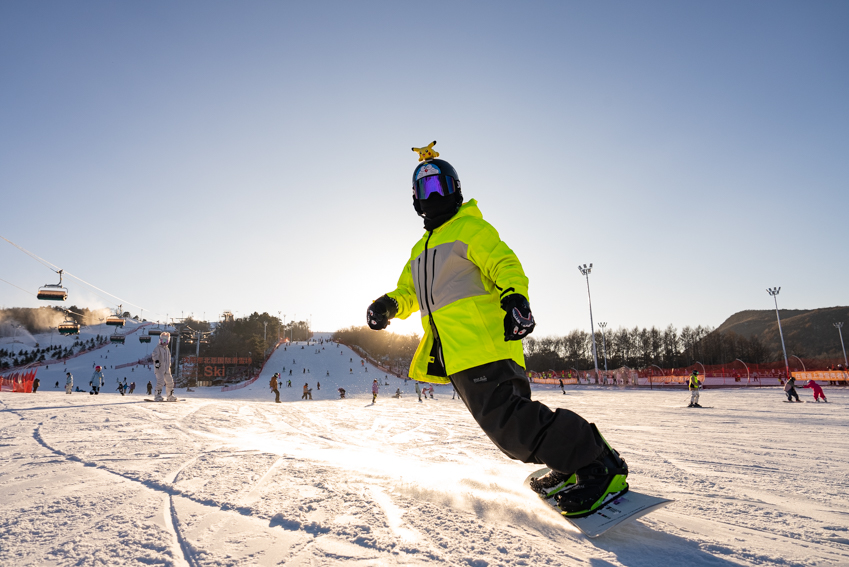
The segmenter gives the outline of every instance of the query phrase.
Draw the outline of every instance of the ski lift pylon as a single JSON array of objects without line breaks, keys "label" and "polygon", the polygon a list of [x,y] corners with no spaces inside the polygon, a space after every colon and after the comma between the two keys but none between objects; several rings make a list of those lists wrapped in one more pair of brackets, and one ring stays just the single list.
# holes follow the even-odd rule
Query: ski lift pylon
[{"label": "ski lift pylon", "polygon": [[62,286],[63,269],[58,271],[60,279],[58,284],[46,284],[39,289],[37,295],[37,299],[43,300],[66,301],[68,294],[68,290]]}]

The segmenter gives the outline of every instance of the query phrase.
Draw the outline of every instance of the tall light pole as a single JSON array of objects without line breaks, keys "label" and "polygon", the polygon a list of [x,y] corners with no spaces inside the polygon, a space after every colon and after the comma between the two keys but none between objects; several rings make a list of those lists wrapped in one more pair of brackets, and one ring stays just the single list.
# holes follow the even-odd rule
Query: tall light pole
[{"label": "tall light pole", "polygon": [[844,359],[844,369],[849,369],[849,363],[847,360],[846,352],[842,336],[842,330],[843,322],[836,322],[832,324],[838,329],[840,337],[841,345],[843,351]]},{"label": "tall light pole", "polygon": [[607,325],[607,322],[601,322],[597,324],[602,329],[603,347],[604,363],[605,373],[608,373],[608,368],[606,350],[606,346],[605,329]]},{"label": "tall light pole", "polygon": [[790,376],[789,364],[783,337],[783,332],[781,326],[779,313],[777,303],[777,296],[782,288],[778,287],[776,288],[767,288],[767,292],[774,298],[777,318],[782,348],[785,362],[786,374],[786,379],[789,380]]},{"label": "tall light pole", "polygon": [[585,264],[577,266],[579,270],[586,279],[588,292],[589,308],[591,322],[592,344],[592,351],[596,376],[596,379],[598,379],[599,372],[596,349],[597,350],[594,331],[594,326],[592,314],[590,289],[588,276],[591,272],[592,266],[591,262],[588,266]]}]

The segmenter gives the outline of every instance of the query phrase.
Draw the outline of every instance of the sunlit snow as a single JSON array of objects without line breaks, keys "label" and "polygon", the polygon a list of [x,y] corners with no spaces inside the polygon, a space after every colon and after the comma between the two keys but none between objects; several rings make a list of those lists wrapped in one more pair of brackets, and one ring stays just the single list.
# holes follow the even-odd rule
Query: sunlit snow
[{"label": "sunlit snow", "polygon": [[[520,485],[534,466],[509,460],[483,434],[449,386],[435,387],[434,399],[418,402],[413,384],[361,365],[358,356],[344,346],[296,344],[276,351],[255,384],[229,393],[215,387],[176,391],[181,403],[145,403],[143,386],[154,374],[142,367],[114,370],[108,367],[139,359],[152,349],[130,335],[125,346],[110,345],[40,372],[41,388],[36,394],[0,393],[0,564],[5,565],[582,565],[602,566],[713,565],[849,565],[847,390],[826,387],[829,404],[813,404],[809,390],[799,390],[807,404],[786,404],[779,388],[703,391],[703,410],[687,410],[688,394],[681,390],[637,390],[581,386],[565,390],[535,386],[534,396],[552,407],[567,407],[595,422],[629,463],[633,489],[676,499],[670,506],[593,541],[580,535]],[[93,363],[107,365],[104,394],[63,393],[65,367],[74,372],[76,384],[86,389]],[[283,373],[282,403],[275,404],[267,382],[274,371]],[[137,382],[135,394],[121,397],[115,390],[117,377]],[[372,379],[382,383],[377,403],[371,404]],[[305,381],[313,390],[313,401],[300,401]],[[337,387],[348,390],[348,398],[340,401]],[[284,386],[292,368],[292,388]],[[51,337],[37,336],[43,346]],[[399,387],[401,399],[390,397]]]}]

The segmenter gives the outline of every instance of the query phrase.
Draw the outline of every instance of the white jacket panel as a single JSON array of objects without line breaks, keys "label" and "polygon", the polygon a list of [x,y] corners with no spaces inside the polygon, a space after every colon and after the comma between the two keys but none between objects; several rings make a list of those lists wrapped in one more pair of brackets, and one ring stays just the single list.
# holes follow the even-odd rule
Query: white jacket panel
[{"label": "white jacket panel", "polygon": [[158,374],[170,373],[171,357],[170,349],[166,346],[160,344],[153,350],[152,357],[154,365],[155,373]]}]

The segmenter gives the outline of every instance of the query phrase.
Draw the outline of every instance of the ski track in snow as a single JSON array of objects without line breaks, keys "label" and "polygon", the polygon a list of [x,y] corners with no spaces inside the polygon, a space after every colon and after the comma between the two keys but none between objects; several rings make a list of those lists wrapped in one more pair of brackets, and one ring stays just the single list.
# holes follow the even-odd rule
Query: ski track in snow
[{"label": "ski track in snow", "polygon": [[[278,348],[256,384],[227,394],[211,387],[180,395],[186,402],[155,404],[142,402],[140,396],[65,394],[52,388],[50,373],[42,377],[42,389],[35,395],[0,393],[0,565],[434,565],[484,567],[504,565],[569,565],[614,566],[849,565],[847,404],[849,391],[826,387],[829,404],[784,404],[780,389],[706,390],[701,398],[713,408],[700,412],[685,408],[688,395],[683,391],[568,388],[535,387],[534,396],[552,407],[569,407],[595,423],[629,463],[633,489],[677,499],[670,506],[594,540],[583,537],[520,485],[534,466],[511,461],[492,445],[448,387],[436,387],[435,399],[417,402],[413,383],[389,377],[375,405],[371,405],[371,380],[384,374],[365,368],[348,348],[330,345]],[[97,351],[75,359],[77,384],[87,382],[92,364],[106,353]],[[109,348],[116,365],[141,357],[146,345]],[[281,404],[273,403],[267,382],[274,370],[282,373]],[[139,367],[133,373],[140,391],[152,374]],[[313,388],[314,401],[299,401],[304,380]],[[294,357],[293,387],[284,386]],[[350,398],[338,400],[337,387],[346,388]],[[405,394],[400,400],[389,397],[397,387]],[[107,370],[108,387],[118,373]]]}]

